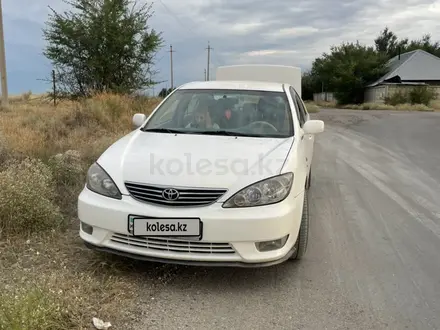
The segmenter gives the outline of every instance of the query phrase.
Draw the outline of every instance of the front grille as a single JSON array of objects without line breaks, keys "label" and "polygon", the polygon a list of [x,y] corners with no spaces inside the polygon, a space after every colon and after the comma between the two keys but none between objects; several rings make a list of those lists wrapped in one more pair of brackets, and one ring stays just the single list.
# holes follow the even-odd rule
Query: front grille
[{"label": "front grille", "polygon": [[233,254],[236,252],[229,243],[215,243],[194,241],[162,238],[137,237],[121,234],[114,234],[111,239],[111,241],[121,244],[149,249],[174,252],[198,254]]},{"label": "front grille", "polygon": [[174,206],[202,206],[211,204],[218,200],[227,190],[225,189],[192,188],[176,188],[179,194],[177,200],[167,200],[163,195],[164,190],[172,188],[173,187],[163,187],[134,183],[129,183],[125,183],[127,189],[132,197],[140,201],[145,202],[163,205]]}]

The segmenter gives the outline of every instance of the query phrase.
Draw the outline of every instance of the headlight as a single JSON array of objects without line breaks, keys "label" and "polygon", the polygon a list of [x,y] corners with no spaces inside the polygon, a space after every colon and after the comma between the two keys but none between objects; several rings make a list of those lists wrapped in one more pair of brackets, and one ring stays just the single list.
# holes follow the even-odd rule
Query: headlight
[{"label": "headlight", "polygon": [[293,173],[288,173],[276,176],[275,176],[253,184],[241,190],[226,201],[223,205],[224,208],[234,208],[245,207],[260,206],[272,204],[279,202],[285,199],[289,193],[293,182]]},{"label": "headlight", "polygon": [[109,197],[117,199],[121,199],[122,195],[116,185],[106,172],[95,162],[89,169],[87,175],[87,182],[86,184],[87,188],[96,193]]}]

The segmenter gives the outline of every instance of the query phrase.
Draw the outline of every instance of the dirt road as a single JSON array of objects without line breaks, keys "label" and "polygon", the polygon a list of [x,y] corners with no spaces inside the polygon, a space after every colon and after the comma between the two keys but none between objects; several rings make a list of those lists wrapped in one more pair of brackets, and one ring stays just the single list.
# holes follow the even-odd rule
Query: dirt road
[{"label": "dirt road", "polygon": [[326,132],[317,137],[310,202],[311,228],[309,246],[306,256],[300,263],[288,263],[264,269],[234,269],[169,267],[167,281],[152,297],[148,296],[139,306],[145,312],[141,322],[136,329],[410,329],[440,329],[440,113],[415,113],[368,111],[324,110],[313,116],[326,122]]}]

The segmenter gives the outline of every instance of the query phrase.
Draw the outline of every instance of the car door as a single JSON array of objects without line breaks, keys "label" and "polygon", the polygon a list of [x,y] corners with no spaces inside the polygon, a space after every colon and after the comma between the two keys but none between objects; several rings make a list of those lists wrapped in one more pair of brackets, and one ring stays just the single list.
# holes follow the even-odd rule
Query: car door
[{"label": "car door", "polygon": [[[301,141],[303,145],[305,159],[304,159],[306,167],[306,175],[308,175],[310,169],[311,163],[311,158],[313,151],[313,140],[310,139],[310,134],[304,134],[303,127],[305,123],[308,119],[306,115],[305,109],[298,95],[294,89],[290,86],[290,91],[293,101],[294,101],[301,130],[300,134],[301,136]],[[312,146],[312,151],[310,150]]]},{"label": "car door", "polygon": [[[286,91],[289,97],[289,101],[292,109],[292,117],[294,117],[296,122],[295,127],[299,126],[299,130],[297,127],[295,130],[295,138],[297,146],[296,152],[294,156],[297,160],[297,167],[295,171],[295,176],[298,180],[298,182],[303,182],[305,185],[307,178],[309,169],[308,167],[306,158],[308,158],[307,153],[306,140],[305,142],[303,127],[304,123],[304,119],[301,115],[297,102],[294,91],[290,86]],[[295,185],[295,189],[294,193],[299,194],[305,186],[299,185]]]},{"label": "car door", "polygon": [[[312,163],[314,148],[314,144],[315,136],[312,134],[305,134],[304,137],[305,144],[306,160],[308,168],[309,171]],[[297,105],[298,103],[299,110],[303,123],[304,123],[309,120],[310,120],[310,116],[307,111],[305,106],[304,103],[299,95],[294,90],[296,101]]]}]

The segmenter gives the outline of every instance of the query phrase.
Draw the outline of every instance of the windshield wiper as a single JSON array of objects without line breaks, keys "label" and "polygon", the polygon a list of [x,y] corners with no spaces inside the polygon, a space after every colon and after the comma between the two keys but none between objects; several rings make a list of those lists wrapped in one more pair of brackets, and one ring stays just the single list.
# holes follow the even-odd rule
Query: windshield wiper
[{"label": "windshield wiper", "polygon": [[142,129],[143,132],[155,132],[172,133],[182,133],[180,134],[190,133],[183,131],[174,129],[162,128],[152,128],[150,129]]},{"label": "windshield wiper", "polygon": [[260,134],[245,133],[233,131],[221,130],[217,130],[213,131],[207,131],[199,132],[199,134],[212,135],[220,135],[233,136],[252,137],[264,137],[264,135]]}]

